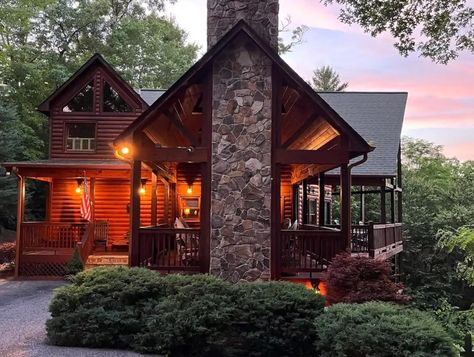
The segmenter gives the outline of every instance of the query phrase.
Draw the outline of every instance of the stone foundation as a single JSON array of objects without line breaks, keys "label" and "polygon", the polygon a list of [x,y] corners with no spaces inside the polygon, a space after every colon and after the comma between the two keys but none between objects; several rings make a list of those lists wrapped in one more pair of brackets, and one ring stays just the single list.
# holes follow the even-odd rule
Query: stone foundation
[{"label": "stone foundation", "polygon": [[214,61],[213,74],[213,105],[212,124],[213,128],[212,143],[211,237],[210,244],[211,252],[210,273],[231,281],[268,279],[270,275],[270,260],[271,170],[271,61],[258,49],[252,44],[241,40],[235,42],[233,46],[228,48]]}]

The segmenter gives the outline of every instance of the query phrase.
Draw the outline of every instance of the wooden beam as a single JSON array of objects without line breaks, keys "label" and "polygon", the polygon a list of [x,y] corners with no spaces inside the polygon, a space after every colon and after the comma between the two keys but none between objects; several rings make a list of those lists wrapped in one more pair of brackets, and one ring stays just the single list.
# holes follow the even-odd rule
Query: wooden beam
[{"label": "wooden beam", "polygon": [[22,176],[18,176],[18,190],[17,205],[16,240],[16,251],[15,270],[14,277],[18,279],[20,266],[22,264],[21,259],[22,243],[21,239],[22,235],[22,224],[24,220],[25,189],[26,190],[25,180]]},{"label": "wooden beam", "polygon": [[132,168],[130,182],[131,180],[130,203],[130,224],[129,261],[129,266],[138,266],[140,262],[139,261],[139,253],[140,245],[139,238],[140,216],[140,198],[139,191],[141,184],[141,161],[135,160],[132,163]]},{"label": "wooden beam", "polygon": [[385,185],[382,185],[380,188],[380,214],[381,218],[380,219],[380,223],[386,223],[386,194]]},{"label": "wooden beam", "polygon": [[326,209],[325,200],[325,174],[320,172],[319,177],[319,225],[321,226],[326,224],[325,219],[325,207]]},{"label": "wooden beam", "polygon": [[306,119],[300,127],[292,134],[281,146],[286,149],[287,148],[295,142],[306,130],[319,116],[319,114],[317,113],[313,113]]},{"label": "wooden beam", "polygon": [[146,148],[138,149],[134,154],[134,158],[135,160],[151,162],[175,162],[198,163],[206,162],[210,161],[209,152],[207,148],[167,148],[158,147],[154,148]]},{"label": "wooden beam", "polygon": [[185,126],[181,117],[175,105],[173,105],[173,108],[174,112],[170,113],[167,115],[165,114],[170,120],[178,129],[185,138],[190,142],[192,146],[198,146],[198,142],[196,138],[192,132]]},{"label": "wooden beam", "polygon": [[338,149],[338,150],[323,151],[317,150],[294,150],[276,149],[275,152],[276,162],[282,164],[318,164],[325,165],[334,164],[335,166],[339,164],[348,163],[349,161],[349,154],[347,151]]},{"label": "wooden beam", "polygon": [[152,226],[156,226],[157,224],[157,176],[158,175],[153,172],[152,173],[152,180],[151,201],[151,222],[150,222]]},{"label": "wooden beam", "polygon": [[176,179],[168,170],[158,163],[154,162],[147,161],[143,163],[151,169],[149,170],[154,170],[157,172],[157,176],[160,176],[165,179],[171,182],[175,182],[177,180]]},{"label": "wooden beam", "polygon": [[343,164],[340,168],[341,175],[340,176],[340,208],[341,226],[341,230],[346,242],[346,249],[350,249],[352,237],[351,232],[351,183],[350,170],[347,164]]}]

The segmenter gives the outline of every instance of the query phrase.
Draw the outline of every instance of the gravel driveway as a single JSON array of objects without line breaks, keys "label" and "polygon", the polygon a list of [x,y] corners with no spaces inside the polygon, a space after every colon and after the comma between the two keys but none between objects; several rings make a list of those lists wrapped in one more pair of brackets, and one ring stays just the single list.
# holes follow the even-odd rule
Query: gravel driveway
[{"label": "gravel driveway", "polygon": [[131,357],[140,355],[132,352],[108,350],[77,348],[69,348],[50,346],[46,344],[45,322],[49,316],[48,309],[49,302],[53,294],[53,289],[64,284],[64,282],[54,281],[16,281],[0,280],[0,356],[11,357],[53,357],[57,356],[66,357],[77,357],[81,356],[88,357]]}]

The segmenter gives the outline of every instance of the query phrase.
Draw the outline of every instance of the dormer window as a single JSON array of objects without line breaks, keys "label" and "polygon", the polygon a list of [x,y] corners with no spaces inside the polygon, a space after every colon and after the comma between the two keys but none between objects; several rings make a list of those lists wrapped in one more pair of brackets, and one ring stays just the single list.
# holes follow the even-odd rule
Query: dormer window
[{"label": "dormer window", "polygon": [[69,151],[93,152],[96,148],[96,123],[66,123],[66,150]]},{"label": "dormer window", "polygon": [[111,85],[106,81],[104,81],[103,90],[103,112],[132,112],[132,108],[129,105],[120,95],[117,91],[113,89]]},{"label": "dormer window", "polygon": [[93,110],[94,83],[92,79],[82,90],[71,99],[67,105],[63,107],[63,112],[92,112]]}]

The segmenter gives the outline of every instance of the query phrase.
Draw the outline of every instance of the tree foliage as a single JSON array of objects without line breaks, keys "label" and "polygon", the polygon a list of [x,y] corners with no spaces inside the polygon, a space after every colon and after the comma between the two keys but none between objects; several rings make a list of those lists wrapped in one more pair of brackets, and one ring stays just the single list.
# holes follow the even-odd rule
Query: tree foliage
[{"label": "tree foliage", "polygon": [[342,82],[338,73],[334,69],[329,66],[323,66],[313,71],[313,75],[311,81],[307,82],[317,91],[344,91],[348,87],[349,83],[347,82]]},{"label": "tree foliage", "polygon": [[446,158],[442,153],[442,148],[426,141],[405,138],[402,143],[403,163],[403,203],[405,238],[402,266],[406,284],[410,289],[409,293],[420,306],[435,308],[444,301],[463,307],[467,307],[474,302],[474,294],[459,277],[457,271],[458,263],[464,259],[462,252],[455,250],[451,252],[441,248],[438,242],[440,231],[455,231],[464,226],[473,225],[474,219],[474,161],[460,162],[455,159]]},{"label": "tree foliage", "polygon": [[342,22],[349,24],[357,24],[374,37],[386,32],[390,33],[396,40],[395,46],[402,55],[406,56],[413,52],[418,51],[421,56],[427,57],[436,62],[445,64],[454,59],[463,51],[474,52],[474,9],[467,0],[390,0],[386,1],[374,0],[320,0],[325,4],[338,4],[342,6],[339,17]]}]

